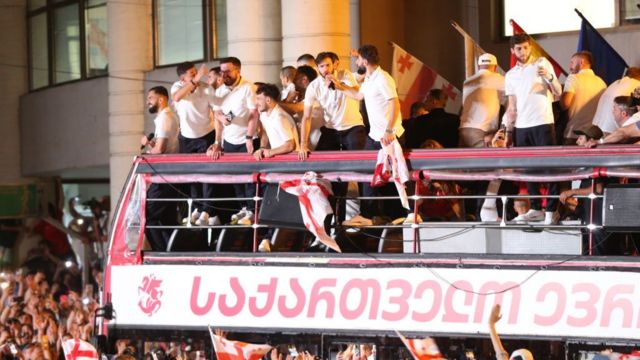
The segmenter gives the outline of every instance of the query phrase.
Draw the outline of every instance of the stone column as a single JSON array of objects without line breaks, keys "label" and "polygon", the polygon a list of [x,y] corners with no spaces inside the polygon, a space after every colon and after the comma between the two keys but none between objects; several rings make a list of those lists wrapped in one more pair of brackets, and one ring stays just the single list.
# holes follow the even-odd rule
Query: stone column
[{"label": "stone column", "polygon": [[28,91],[27,38],[26,0],[8,0],[3,2],[0,18],[0,58],[3,63],[0,67],[0,100],[0,107],[2,111],[0,118],[0,134],[2,134],[2,141],[0,141],[0,183],[9,183],[14,184],[21,179],[20,133],[19,122],[19,97]]},{"label": "stone column", "polygon": [[323,1],[311,0],[282,0],[282,35],[283,59],[285,65],[294,65],[298,57],[305,52],[314,55],[322,51],[333,51],[341,57],[341,63],[343,67],[349,67],[350,33],[350,0],[327,0]]},{"label": "stone column", "polygon": [[227,3],[228,55],[237,57],[242,61],[242,76],[253,82],[267,82],[279,85],[279,74],[282,64],[282,42],[281,21],[280,0],[234,0]]},{"label": "stone column", "polygon": [[110,189],[112,209],[116,204],[135,155],[139,154],[139,141],[143,133],[145,104],[144,89],[144,72],[153,69],[151,25],[152,13],[151,0],[129,0],[127,1],[108,1],[108,32],[109,52],[108,56],[109,68],[109,138],[110,160]]}]

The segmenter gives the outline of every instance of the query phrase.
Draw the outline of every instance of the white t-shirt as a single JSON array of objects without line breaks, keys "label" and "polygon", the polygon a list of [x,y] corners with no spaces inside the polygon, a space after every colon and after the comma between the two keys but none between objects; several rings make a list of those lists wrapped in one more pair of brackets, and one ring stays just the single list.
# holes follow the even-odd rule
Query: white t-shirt
[{"label": "white t-shirt", "polygon": [[568,110],[568,123],[564,134],[564,138],[578,138],[572,131],[584,128],[592,124],[593,117],[597,109],[598,100],[606,88],[605,82],[590,69],[584,69],[576,74],[571,74],[566,79],[563,92],[574,94],[572,103]]},{"label": "white t-shirt", "polygon": [[640,121],[640,113],[637,112],[626,120],[625,121],[621,126],[622,127],[623,127],[637,123]]},{"label": "white t-shirt", "polygon": [[554,74],[553,67],[546,58],[540,58],[536,61],[523,65],[518,64],[507,72],[505,79],[505,94],[508,96],[515,95],[516,99],[517,116],[515,123],[515,128],[527,128],[547,124],[553,124],[554,120],[552,108],[553,97],[551,92],[548,89],[548,84],[537,73],[539,64],[546,68],[549,74]]},{"label": "white t-shirt", "polygon": [[286,87],[282,89],[281,94],[281,100],[285,100],[289,95],[290,94],[295,91],[295,85],[292,83],[291,83],[286,86]]},{"label": "white t-shirt", "polygon": [[[324,112],[325,127],[341,131],[346,130],[358,125],[364,125],[362,117],[359,110],[359,101],[350,98],[340,91],[330,89],[325,83],[324,77],[319,76],[308,85],[305,94],[304,106],[312,106],[317,100]],[[352,73],[346,70],[341,70],[335,74],[337,79],[349,86],[355,86],[357,83]]]},{"label": "white t-shirt", "polygon": [[160,111],[154,120],[155,130],[154,129],[155,138],[165,138],[167,142],[166,145],[165,154],[172,154],[178,152],[178,144],[179,122],[177,115],[172,111],[170,107],[167,107]]},{"label": "white t-shirt", "polygon": [[640,81],[626,76],[614,82],[605,90],[599,100],[596,112],[593,119],[593,125],[599,126],[603,132],[612,133],[620,127],[614,119],[612,110],[615,96],[629,96],[634,89],[640,85]]},{"label": "white t-shirt", "polygon": [[223,132],[223,139],[229,143],[236,145],[240,145],[246,143],[247,128],[251,113],[256,107],[256,101],[255,86],[251,83],[243,78],[241,78],[238,84],[234,88],[228,87],[229,92],[222,100],[220,104],[212,106],[214,110],[221,110],[225,115],[232,112],[234,116],[230,125],[224,127]]},{"label": "white t-shirt", "polygon": [[[366,77],[359,90],[364,95],[364,99],[370,126],[369,137],[376,141],[380,141],[389,125],[389,119],[393,116],[392,109],[388,104],[391,99],[398,98],[395,81],[388,73],[378,66],[374,72]],[[401,114],[398,108],[392,127],[396,136],[399,137],[403,135],[404,131]]]},{"label": "white t-shirt", "polygon": [[277,148],[290,140],[294,140],[295,146],[294,151],[298,151],[299,147],[298,134],[297,129],[292,117],[277,104],[272,110],[270,114],[263,112],[260,115],[260,119],[262,126],[266,133],[269,140],[270,148]]},{"label": "white t-shirt", "polygon": [[[180,121],[180,132],[184,137],[193,139],[202,137],[214,130],[214,125],[213,121],[209,116],[209,98],[207,91],[208,85],[201,82],[194,92],[189,94],[177,102],[173,102]],[[172,96],[185,85],[180,81],[176,81],[172,86],[171,91]]]},{"label": "white t-shirt", "polygon": [[209,103],[212,109],[215,109],[216,105],[218,108],[222,103],[222,101],[226,95],[230,92],[230,88],[226,86],[222,85],[216,89],[209,87],[206,89],[206,93],[209,98]]},{"label": "white t-shirt", "polygon": [[504,101],[505,78],[501,74],[484,69],[481,69],[475,74],[468,78],[463,85],[463,107],[460,122],[460,128],[472,128],[479,129],[485,132],[492,132],[498,129],[499,121],[500,104]]}]

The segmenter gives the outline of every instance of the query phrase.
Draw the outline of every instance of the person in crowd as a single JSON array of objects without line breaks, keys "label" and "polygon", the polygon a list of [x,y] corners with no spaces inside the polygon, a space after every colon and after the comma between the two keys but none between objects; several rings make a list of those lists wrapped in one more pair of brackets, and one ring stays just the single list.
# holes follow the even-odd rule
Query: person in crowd
[{"label": "person in crowd", "polygon": [[637,98],[629,96],[619,96],[614,99],[613,109],[612,114],[615,122],[621,127],[599,140],[593,139],[588,140],[585,145],[587,147],[594,147],[598,144],[614,144],[625,143],[632,139],[640,138],[640,116],[636,116],[640,106],[640,98]]},{"label": "person in crowd", "polygon": [[[147,96],[147,105],[149,113],[157,114],[154,123],[155,128],[154,132],[155,136],[151,141],[147,141],[147,136],[142,136],[142,144],[147,147],[146,154],[172,154],[178,152],[179,120],[169,105],[168,90],[162,86],[156,86],[149,90]],[[153,229],[148,226],[165,226],[176,225],[176,204],[170,202],[146,201],[146,225],[145,232],[152,249],[157,251],[166,249],[172,230],[168,229]],[[147,191],[147,199],[175,198],[177,194],[172,184],[151,183]]]},{"label": "person in crowd", "polygon": [[515,350],[509,357],[509,355],[503,346],[500,338],[496,329],[496,325],[501,318],[501,306],[497,304],[493,306],[490,314],[488,323],[490,336],[496,358],[496,360],[534,360],[532,353],[526,349],[521,349]]},{"label": "person in crowd", "polygon": [[297,62],[296,66],[298,67],[303,66],[309,66],[313,68],[313,69],[317,71],[316,58],[315,59],[313,55],[306,53],[301,55],[297,58]]},{"label": "person in crowd", "polygon": [[[553,67],[545,57],[533,59],[531,55],[531,41],[529,36],[525,34],[516,34],[510,38],[510,50],[517,60],[516,66],[507,72],[505,79],[505,93],[508,97],[508,104],[506,114],[506,139],[507,145],[513,142],[517,146],[545,146],[554,145],[555,141],[554,126],[554,119],[552,107],[553,97],[561,95],[561,86],[553,71]],[[546,211],[542,211],[540,198],[531,199],[531,208],[526,214],[516,217],[515,221],[542,221],[546,224],[552,224],[557,222],[557,201],[554,197],[547,199]],[[527,183],[528,195],[540,195],[539,183]],[[554,196],[558,194],[557,183],[548,183],[548,195]]]},{"label": "person in crowd", "polygon": [[[228,92],[228,88],[224,86],[224,80],[221,73],[220,66],[215,66],[217,67],[212,67],[209,71],[207,79],[207,83],[210,87],[206,89],[209,99],[210,107],[213,109],[214,106],[219,106],[221,102],[224,97]],[[220,123],[214,122],[214,127],[216,132],[221,131],[221,127],[216,125]]]},{"label": "person in crowd", "polygon": [[264,131],[261,131],[260,146],[254,153],[255,160],[260,160],[282,154],[286,154],[297,150],[299,146],[297,130],[292,117],[278,105],[278,90],[276,86],[272,84],[263,84],[256,89],[256,100],[257,108],[260,113],[260,128]]},{"label": "person in crowd", "polygon": [[[257,137],[257,130],[258,112],[256,108],[256,101],[255,88],[253,84],[241,76],[241,61],[235,57],[228,57],[220,60],[221,73],[223,77],[224,85],[228,91],[219,105],[214,105],[215,120],[223,125],[222,132],[216,133],[215,140],[208,148],[206,152],[214,160],[218,159],[223,150],[228,153],[244,153],[253,154],[255,149],[253,144],[258,142]],[[247,225],[253,223],[253,213],[250,209],[253,205],[253,200],[247,200],[243,208],[231,217],[232,223]],[[253,198],[255,194],[254,184],[235,184],[234,188],[237,197],[246,198]]]},{"label": "person in crowd", "polygon": [[410,108],[410,119],[413,119],[419,116],[424,115],[428,113],[428,111],[424,103],[425,102],[417,101],[412,104]]},{"label": "person in crowd", "polygon": [[[171,88],[171,96],[180,121],[180,133],[178,139],[178,153],[204,153],[215,140],[215,125],[210,116],[210,97],[207,90],[210,86],[201,80],[209,72],[204,64],[198,69],[192,62],[185,62],[178,65],[176,69],[179,80],[174,83]],[[186,220],[199,225],[208,225],[211,216],[215,220],[216,218],[209,203],[205,202],[194,202],[194,210]],[[213,198],[213,185],[195,183],[190,185],[190,194],[192,198]]]},{"label": "person in crowd", "polygon": [[[420,216],[426,221],[460,221],[464,218],[461,199],[423,199],[417,201],[420,212]],[[461,194],[461,189],[459,185],[452,181],[435,181],[428,179],[421,179],[417,185],[419,194],[425,196],[448,196]],[[421,146],[422,149],[443,149],[443,146],[434,140],[428,139]]]},{"label": "person in crowd", "polygon": [[458,131],[460,124],[460,116],[446,112],[445,108],[447,101],[447,96],[445,92],[440,89],[431,89],[428,93],[425,99],[425,106],[429,113],[417,117],[411,120],[407,124],[407,133],[406,144],[408,148],[416,149],[420,147],[428,138],[436,141],[446,148],[456,148],[458,145]]},{"label": "person in crowd", "polygon": [[640,67],[631,67],[628,68],[625,76],[609,85],[600,98],[592,123],[600,127],[605,135],[613,132],[621,126],[615,121],[615,120],[611,111],[611,107],[615,98],[618,96],[627,96],[636,88],[640,86]]},{"label": "person in crowd", "polygon": [[[365,72],[365,79],[361,86],[344,84],[331,73],[327,77],[336,88],[355,100],[364,100],[369,120],[370,130],[366,140],[364,150],[379,150],[399,139],[404,143],[404,131],[395,81],[379,64],[380,60],[377,48],[372,45],[363,45],[358,50],[358,57],[356,62],[359,72]],[[374,216],[380,216],[384,214],[381,208],[382,202],[368,200],[361,202],[361,215],[357,215],[348,221],[347,224],[369,224]],[[380,189],[372,187],[365,183],[363,187],[363,196],[369,197],[378,195]],[[393,210],[386,206],[388,214]],[[403,214],[391,214],[395,218]]]},{"label": "person in crowd", "polygon": [[281,69],[280,74],[280,78],[282,89],[280,99],[282,101],[289,102],[293,102],[297,95],[295,87],[296,68],[292,66],[286,66]]},{"label": "person in crowd", "polygon": [[597,109],[597,105],[600,97],[606,88],[606,83],[591,70],[592,62],[592,58],[591,53],[584,51],[574,53],[571,59],[569,65],[570,74],[565,81],[564,88],[560,98],[560,105],[562,109],[568,111],[568,121],[564,133],[564,145],[573,145],[576,143],[575,130],[583,128],[592,123],[593,117]]},{"label": "person in crowd", "polygon": [[497,59],[493,54],[485,53],[478,58],[478,72],[464,81],[463,86],[462,113],[460,118],[459,139],[459,147],[474,147],[478,148],[485,147],[485,138],[492,136],[498,129],[500,121],[500,107],[504,97],[504,78],[501,74],[497,73]]}]

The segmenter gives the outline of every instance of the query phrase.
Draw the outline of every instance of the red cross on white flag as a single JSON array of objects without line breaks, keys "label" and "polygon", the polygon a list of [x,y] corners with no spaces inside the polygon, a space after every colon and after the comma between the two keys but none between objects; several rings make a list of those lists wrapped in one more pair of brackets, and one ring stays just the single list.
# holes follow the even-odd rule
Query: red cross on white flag
[{"label": "red cross on white flag", "polygon": [[260,360],[273,348],[269,345],[263,344],[253,344],[237,341],[229,340],[215,334],[214,333],[210,326],[209,329],[216,356],[218,360]]},{"label": "red cross on white flag", "polygon": [[65,357],[66,360],[99,360],[98,353],[93,345],[85,341],[78,339],[68,339],[62,343],[62,346]]},{"label": "red cross on white flag", "polygon": [[404,119],[410,118],[410,108],[413,103],[419,101],[423,101],[429,90],[436,88],[444,91],[448,96],[448,100],[445,110],[448,112],[458,114],[461,106],[461,92],[454,86],[441,76],[433,69],[429,67],[397,45],[392,43],[393,47],[393,60],[391,72],[396,83],[398,95],[401,105],[401,111]]}]

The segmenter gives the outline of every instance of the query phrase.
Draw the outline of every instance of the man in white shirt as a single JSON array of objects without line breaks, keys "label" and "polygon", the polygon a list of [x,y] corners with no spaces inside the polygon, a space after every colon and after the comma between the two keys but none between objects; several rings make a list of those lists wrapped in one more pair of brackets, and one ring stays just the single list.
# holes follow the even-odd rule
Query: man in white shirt
[{"label": "man in white shirt", "polygon": [[485,138],[498,130],[499,122],[500,105],[504,97],[504,76],[496,72],[497,68],[497,60],[495,56],[486,52],[478,58],[478,72],[467,79],[463,85],[463,108],[460,120],[459,137],[460,147],[485,147]]},{"label": "man in white shirt", "polygon": [[260,148],[253,153],[256,160],[260,160],[278,155],[290,153],[298,150],[298,135],[296,127],[292,117],[278,105],[279,91],[275,85],[271,84],[263,84],[258,87],[256,91],[256,98],[257,108],[260,113],[260,125],[262,130],[260,141]]},{"label": "man in white shirt", "polygon": [[[214,160],[220,156],[223,150],[228,153],[243,153],[254,154],[254,142],[258,141],[256,135],[258,115],[254,85],[241,76],[241,61],[235,57],[228,57],[220,60],[221,73],[227,93],[219,104],[213,106],[216,121],[223,125],[221,133],[216,133],[215,141],[207,150],[207,154]],[[232,223],[247,225],[253,222],[253,212],[249,210],[254,206],[253,200],[246,200],[243,209],[232,217]],[[253,198],[255,194],[255,184],[235,184],[234,187],[237,197],[246,198]]]},{"label": "man in white shirt", "polygon": [[[505,75],[505,93],[508,97],[506,132],[506,140],[507,144],[514,142],[516,146],[545,146],[554,145],[555,140],[554,127],[554,119],[552,109],[553,96],[559,96],[562,90],[559,82],[553,71],[552,65],[543,57],[536,59],[531,58],[531,45],[529,36],[525,34],[515,34],[510,41],[510,50],[517,60],[517,64]],[[527,213],[520,215],[513,220],[518,221],[545,221],[545,224],[551,224],[557,221],[556,213],[557,199],[547,199],[546,213],[541,210],[541,202],[539,198],[533,198],[531,202],[531,208]],[[527,183],[528,195],[540,195],[539,183]],[[548,190],[548,195],[558,195],[557,183],[549,183]]]},{"label": "man in white shirt", "polygon": [[[358,50],[358,56],[356,64],[360,73],[365,72],[365,78],[360,87],[347,85],[331,75],[327,77],[334,83],[335,87],[356,100],[364,100],[369,120],[370,130],[365,142],[365,150],[379,150],[388,145],[397,139],[403,140],[404,129],[402,125],[402,120],[399,101],[395,82],[391,76],[379,66],[379,56],[377,48],[372,45],[363,45]],[[386,204],[382,201],[369,201],[361,201],[361,218],[350,220],[353,222],[368,223],[367,219],[371,219],[377,215],[390,215],[395,218],[407,214],[403,210],[393,208],[399,201],[394,201]],[[379,188],[374,188],[365,183],[363,187],[363,196],[367,197],[376,196],[380,193]],[[384,204],[385,212],[381,211]]]},{"label": "man in white shirt", "polygon": [[[142,143],[147,149],[145,154],[172,154],[178,152],[178,144],[179,122],[178,118],[168,105],[168,93],[166,87],[158,86],[149,90],[147,97],[147,104],[149,113],[157,115],[154,121],[155,128],[154,132],[155,136],[153,140],[147,142],[147,137],[143,136]],[[177,208],[175,203],[151,201],[146,202],[146,226],[163,226],[176,225]],[[168,229],[154,229],[146,227],[145,234],[153,251],[165,251],[172,231]],[[171,184],[165,184],[151,183],[147,192],[147,199],[170,198],[176,198],[176,192]]]},{"label": "man in white shirt", "polygon": [[[215,141],[215,126],[210,113],[210,104],[209,85],[201,80],[208,72],[204,63],[197,71],[194,64],[190,62],[185,62],[178,65],[176,69],[179,79],[173,85],[171,89],[171,96],[180,121],[179,152],[190,154],[197,153],[201,154],[206,152],[207,148]],[[194,212],[185,219],[200,225],[207,225],[213,208],[208,202],[194,202]],[[190,188],[190,197],[195,198],[212,198],[214,190],[210,184],[191,183]]]},{"label": "man in white shirt", "polygon": [[568,111],[568,121],[563,135],[564,141],[564,145],[572,145],[576,143],[576,135],[574,131],[588,127],[592,123],[593,117],[597,109],[598,100],[606,88],[606,83],[591,70],[592,62],[591,52],[583,51],[574,54],[571,58],[569,66],[570,74],[565,81],[563,93],[560,98],[560,105],[562,109]]},{"label": "man in white shirt", "polygon": [[593,120],[593,125],[599,126],[605,134],[605,135],[613,132],[620,127],[619,126],[614,119],[611,110],[614,98],[618,96],[628,96],[636,87],[640,86],[640,68],[636,67],[627,68],[627,75],[609,85],[600,98]]}]

